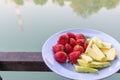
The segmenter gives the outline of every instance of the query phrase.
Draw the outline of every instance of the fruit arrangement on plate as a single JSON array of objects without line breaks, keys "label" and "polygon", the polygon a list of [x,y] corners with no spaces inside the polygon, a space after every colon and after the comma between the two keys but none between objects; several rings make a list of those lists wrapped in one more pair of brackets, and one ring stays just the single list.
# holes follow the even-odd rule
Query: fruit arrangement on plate
[{"label": "fruit arrangement on plate", "polygon": [[99,38],[97,37],[93,37],[89,38],[85,36],[85,35],[81,33],[75,34],[71,32],[68,32],[65,34],[60,35],[57,41],[57,44],[52,46],[53,52],[54,52],[54,56],[55,60],[61,64],[65,63],[65,64],[69,62],[74,66],[76,71],[79,72],[95,73],[99,73],[99,70],[106,67],[110,66],[112,61],[116,59],[118,55],[118,53],[117,53],[115,48],[113,48],[111,43],[108,43],[103,41]]}]

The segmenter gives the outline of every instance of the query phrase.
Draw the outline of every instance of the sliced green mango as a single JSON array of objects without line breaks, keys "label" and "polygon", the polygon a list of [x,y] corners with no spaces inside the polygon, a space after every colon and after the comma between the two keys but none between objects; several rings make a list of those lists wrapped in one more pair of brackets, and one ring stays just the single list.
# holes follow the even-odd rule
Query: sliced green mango
[{"label": "sliced green mango", "polygon": [[89,65],[86,61],[82,59],[78,59],[77,61],[79,65],[85,67],[89,67]]},{"label": "sliced green mango", "polygon": [[98,62],[92,61],[94,62],[89,63],[89,67],[94,68],[104,68],[110,66],[112,64],[109,62]]},{"label": "sliced green mango", "polygon": [[87,62],[92,62],[93,60],[91,57],[83,53],[81,56],[81,58]]},{"label": "sliced green mango", "polygon": [[93,42],[94,41],[90,40],[88,45],[85,51],[85,53],[87,53],[90,47],[91,49],[93,43]]},{"label": "sliced green mango", "polygon": [[98,69],[91,68],[87,67],[77,66],[79,65],[75,65],[74,64],[75,68],[76,71],[82,73],[80,72],[85,73],[93,73],[98,74],[99,73]]},{"label": "sliced green mango", "polygon": [[103,42],[100,38],[96,37],[95,37],[91,38],[91,39],[95,45],[96,44],[99,48],[105,48],[110,49],[112,47],[111,43]]},{"label": "sliced green mango", "polygon": [[114,60],[117,56],[118,55],[115,48],[112,48],[110,49],[106,52],[105,53],[106,56],[108,61],[110,61]]},{"label": "sliced green mango", "polygon": [[106,58],[103,52],[94,44],[93,43],[92,48],[89,48],[86,54],[87,54],[95,60],[100,61],[106,61]]}]

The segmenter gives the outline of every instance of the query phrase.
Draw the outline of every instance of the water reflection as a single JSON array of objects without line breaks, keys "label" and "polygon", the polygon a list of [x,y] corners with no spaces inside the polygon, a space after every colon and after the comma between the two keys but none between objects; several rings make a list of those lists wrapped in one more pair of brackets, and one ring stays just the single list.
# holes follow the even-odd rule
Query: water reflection
[{"label": "water reflection", "polygon": [[21,13],[20,8],[16,3],[15,6],[15,10],[17,15],[18,21],[19,26],[21,31],[25,30],[24,29],[23,26],[23,22]]},{"label": "water reflection", "polygon": [[[50,0],[54,3],[52,4],[58,4],[60,6],[64,6],[65,4],[65,2],[70,2],[70,6],[73,10],[75,12],[80,15],[80,16],[84,18],[88,17],[88,16],[98,12],[101,8],[105,7],[107,9],[112,9],[116,7],[120,1],[120,0]],[[33,2],[33,3],[37,5],[41,5],[41,6],[46,4],[48,1],[49,0],[12,0],[18,5],[24,5],[24,2],[27,1]]]},{"label": "water reflection", "polygon": [[21,31],[23,31],[23,24],[22,17],[20,9],[20,6],[24,6],[26,2],[33,3],[36,5],[38,5],[42,6],[46,4],[48,3],[46,2],[49,2],[54,3],[52,5],[56,4],[63,7],[64,6],[66,5],[65,2],[69,2],[69,7],[71,7],[75,13],[76,13],[82,17],[82,18],[86,18],[91,15],[96,13],[104,7],[104,8],[109,9],[107,10],[113,9],[119,4],[120,0],[5,0],[5,2],[10,2],[14,3],[15,7],[16,15],[17,13],[18,23],[20,27]]},{"label": "water reflection", "polygon": [[61,6],[64,6],[64,1],[67,1],[65,0],[53,0],[53,3],[56,3]]},{"label": "water reflection", "polygon": [[79,15],[85,18],[85,17],[89,17],[87,16],[94,14],[92,13],[97,13],[101,8],[105,7],[107,9],[111,9],[115,8],[118,4],[120,0],[86,0],[88,1],[82,0],[71,0],[71,7],[73,8],[74,12],[78,13]]},{"label": "water reflection", "polygon": [[24,2],[28,1],[31,2],[35,3],[37,5],[45,5],[46,4],[48,0],[10,0],[13,1],[18,5],[24,5]]},{"label": "water reflection", "polygon": [[[1,11],[0,15],[1,21],[0,25],[4,27],[1,27],[1,29],[0,34],[1,32],[1,45],[0,50],[3,51],[38,51],[41,49],[44,42],[49,36],[58,31],[61,30],[69,28],[85,28],[83,27],[85,24],[85,27],[90,28],[97,29],[105,32],[110,34],[111,35],[116,35],[116,38],[119,40],[117,36],[119,36],[119,32],[120,10],[120,6],[117,6],[120,1],[120,0],[73,0],[1,0],[0,4],[1,6]],[[86,18],[88,19],[83,19]],[[23,31],[25,32],[20,32]]]},{"label": "water reflection", "polygon": [[24,5],[24,0],[12,0],[18,5]]},{"label": "water reflection", "polygon": [[49,0],[33,0],[33,2],[37,5],[42,5],[47,4],[45,3]]}]

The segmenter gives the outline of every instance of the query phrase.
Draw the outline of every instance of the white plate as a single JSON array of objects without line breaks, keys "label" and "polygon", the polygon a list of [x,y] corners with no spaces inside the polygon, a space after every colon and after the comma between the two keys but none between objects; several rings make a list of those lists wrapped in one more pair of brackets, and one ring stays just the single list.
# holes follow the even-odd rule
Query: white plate
[{"label": "white plate", "polygon": [[[64,77],[77,80],[93,80],[102,79],[108,77],[117,72],[120,68],[120,45],[118,41],[117,41],[112,37],[100,31],[98,31],[90,29],[86,29],[82,28],[83,29],[77,28],[71,28],[73,29],[69,29],[62,31],[58,32],[51,36],[44,44],[42,50],[42,56],[44,61],[49,68],[56,73]],[[117,59],[116,59],[112,62],[111,66],[108,67],[103,69],[99,70],[99,74],[87,73],[77,73],[74,69],[73,65],[69,64],[71,63],[61,64],[57,62],[56,61],[54,58],[53,54],[54,54],[52,50],[52,46],[56,44],[59,36],[62,34],[66,34],[68,32],[72,32],[76,34],[77,33],[82,33],[87,37],[94,37],[94,36],[98,37],[104,41],[111,43],[112,43],[112,47],[115,47],[117,50],[118,55],[119,55]]]}]

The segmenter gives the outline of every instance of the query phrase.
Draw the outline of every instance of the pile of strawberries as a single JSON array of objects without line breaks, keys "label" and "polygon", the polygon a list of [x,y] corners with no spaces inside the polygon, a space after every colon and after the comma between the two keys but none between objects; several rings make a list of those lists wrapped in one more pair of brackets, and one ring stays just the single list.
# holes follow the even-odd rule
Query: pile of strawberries
[{"label": "pile of strawberries", "polygon": [[71,32],[67,32],[66,34],[62,34],[59,38],[58,37],[57,44],[52,46],[53,52],[54,52],[54,56],[55,60],[59,62],[60,63],[65,63],[67,59],[73,64],[77,63],[77,59],[79,58],[82,53],[84,53],[88,45],[88,41],[86,39],[84,34],[78,33],[80,34],[75,34]]}]

